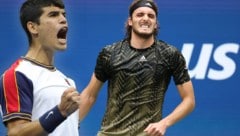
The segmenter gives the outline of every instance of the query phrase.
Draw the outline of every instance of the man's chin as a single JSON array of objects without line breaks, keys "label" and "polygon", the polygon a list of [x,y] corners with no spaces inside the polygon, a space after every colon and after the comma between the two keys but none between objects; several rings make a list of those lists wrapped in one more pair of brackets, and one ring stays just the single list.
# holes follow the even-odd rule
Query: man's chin
[{"label": "man's chin", "polygon": [[58,39],[59,44],[66,45],[67,43],[67,39]]},{"label": "man's chin", "polygon": [[148,32],[144,31],[144,32],[137,31],[133,31],[137,36],[145,39],[146,38],[147,39],[153,36],[153,32]]},{"label": "man's chin", "polygon": [[57,50],[60,51],[65,51],[67,49],[67,45],[65,44],[63,45],[58,46]]},{"label": "man's chin", "polygon": [[138,36],[143,38],[146,39],[147,39],[153,36],[153,33],[139,33]]}]

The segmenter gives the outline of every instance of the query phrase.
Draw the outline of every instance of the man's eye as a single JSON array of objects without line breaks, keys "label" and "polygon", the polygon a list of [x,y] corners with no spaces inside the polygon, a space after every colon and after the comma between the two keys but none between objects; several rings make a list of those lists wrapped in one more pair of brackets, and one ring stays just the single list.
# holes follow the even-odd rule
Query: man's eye
[{"label": "man's eye", "polygon": [[63,16],[66,17],[66,13],[62,13]]},{"label": "man's eye", "polygon": [[155,18],[155,15],[151,14],[147,15],[150,17],[148,18]]},{"label": "man's eye", "polygon": [[137,17],[142,17],[143,15],[144,14],[141,13],[137,14]]},{"label": "man's eye", "polygon": [[53,17],[58,16],[58,12],[53,12],[48,15],[51,17]]}]

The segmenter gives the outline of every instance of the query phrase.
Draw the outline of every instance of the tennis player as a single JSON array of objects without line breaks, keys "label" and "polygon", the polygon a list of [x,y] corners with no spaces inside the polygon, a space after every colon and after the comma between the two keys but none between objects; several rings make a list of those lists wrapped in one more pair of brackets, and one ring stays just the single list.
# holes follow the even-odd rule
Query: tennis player
[{"label": "tennis player", "polygon": [[[157,40],[158,27],[157,15],[158,17],[158,9],[156,4],[151,0],[134,0],[129,9],[129,16],[126,25],[126,37],[121,41],[112,44],[103,48],[97,59],[95,70],[89,83],[81,94],[80,117],[83,119],[97,99],[98,93],[105,81],[108,81],[108,95],[106,111],[99,131],[97,135],[100,136],[161,136],[165,135],[167,129],[178,121],[182,119],[194,109],[195,103],[194,90],[183,55],[176,48],[161,40]],[[162,109],[165,95],[172,77],[182,100],[179,104],[170,114],[165,117],[162,116]]]},{"label": "tennis player", "polygon": [[54,55],[56,51],[64,51],[67,47],[67,36],[68,26],[63,0],[26,0],[21,7],[20,14],[21,23],[28,36],[29,44],[29,48],[25,56],[21,57],[13,63],[11,67],[7,69],[1,77],[0,82],[0,105],[2,113],[3,121],[7,128],[7,135],[12,136],[42,136],[46,135],[51,136],[78,136],[79,134],[78,130],[79,120],[79,108],[80,96],[76,89],[74,81],[58,70],[54,65]]}]

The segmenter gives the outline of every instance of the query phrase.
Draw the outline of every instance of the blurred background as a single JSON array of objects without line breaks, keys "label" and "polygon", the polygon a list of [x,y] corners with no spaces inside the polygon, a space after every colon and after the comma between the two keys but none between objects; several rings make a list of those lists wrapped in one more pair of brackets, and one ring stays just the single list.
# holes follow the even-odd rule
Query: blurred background
[{"label": "blurred background", "polygon": [[[166,136],[239,136],[240,132],[239,128],[240,124],[240,88],[238,84],[240,80],[240,17],[240,0],[180,0],[156,0],[159,8],[159,12],[160,32],[158,38],[167,42],[172,45],[176,46],[184,55],[187,61],[191,77],[194,84],[196,99],[196,108],[190,115],[167,130]],[[122,39],[125,33],[124,24],[128,16],[128,8],[132,1],[128,0],[65,0],[68,21],[69,25],[68,40],[68,49],[64,52],[57,53],[55,60],[55,65],[63,72],[67,75],[73,78],[76,82],[79,92],[87,85],[94,68],[98,52],[105,46]],[[1,74],[18,58],[26,53],[28,46],[27,38],[20,24],[19,17],[19,9],[24,0],[0,0],[0,27],[1,25],[0,38],[1,42],[0,49],[0,72]],[[100,92],[96,103],[84,120],[80,123],[80,136],[94,136],[99,129],[106,105],[107,90],[105,85]],[[180,101],[179,95],[173,83],[171,83],[165,98],[163,114],[165,116],[171,112]],[[2,123],[0,123],[0,135],[6,135],[6,129]]]}]

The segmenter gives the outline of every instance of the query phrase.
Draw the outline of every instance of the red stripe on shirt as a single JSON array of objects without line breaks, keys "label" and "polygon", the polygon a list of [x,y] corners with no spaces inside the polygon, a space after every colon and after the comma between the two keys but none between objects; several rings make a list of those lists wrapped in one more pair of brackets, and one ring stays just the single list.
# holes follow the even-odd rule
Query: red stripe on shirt
[{"label": "red stripe on shirt", "polygon": [[20,107],[19,94],[17,82],[16,77],[16,72],[15,70],[19,64],[21,60],[18,60],[5,72],[3,79],[4,92],[5,96],[6,104],[7,113],[18,112],[20,111]]}]

